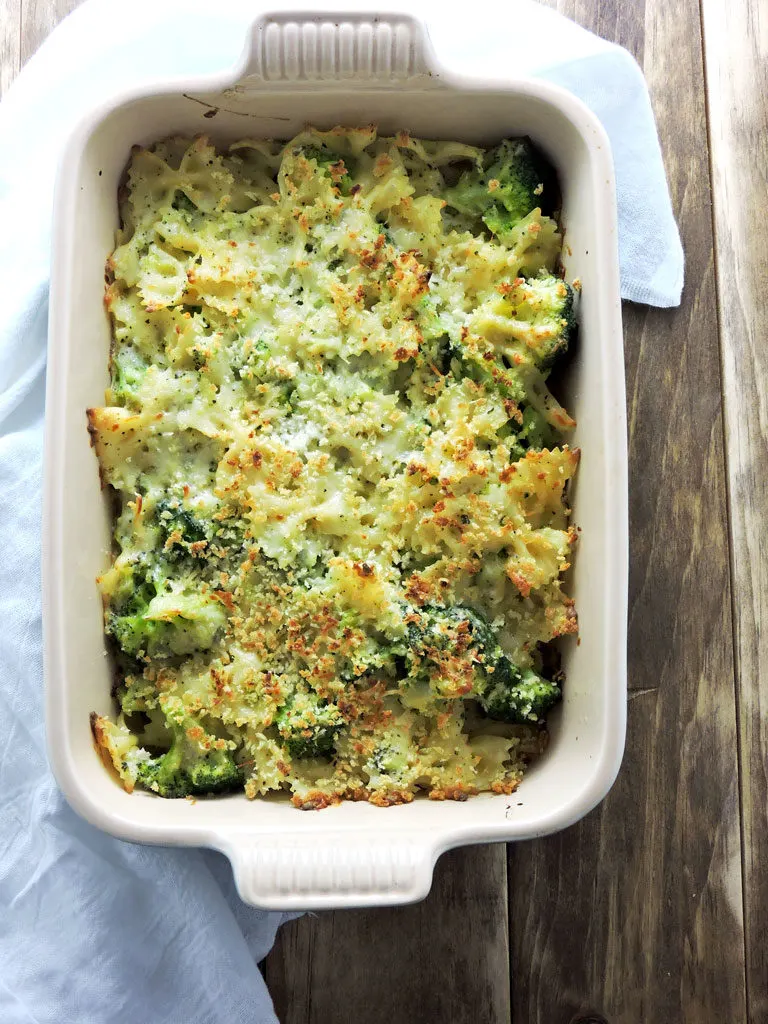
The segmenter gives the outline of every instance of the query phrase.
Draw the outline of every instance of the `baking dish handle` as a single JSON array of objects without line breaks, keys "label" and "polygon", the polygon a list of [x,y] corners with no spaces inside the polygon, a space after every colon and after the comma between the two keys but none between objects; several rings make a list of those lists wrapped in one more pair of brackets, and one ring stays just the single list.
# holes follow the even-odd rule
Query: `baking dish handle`
[{"label": "baking dish handle", "polygon": [[434,81],[442,70],[434,54],[425,25],[407,13],[374,15],[363,13],[314,13],[307,11],[265,13],[255,21],[241,61],[238,86],[243,87],[261,82],[280,83],[343,82],[350,79],[369,80],[379,86],[417,78],[426,83]]},{"label": "baking dish handle", "polygon": [[303,835],[299,841],[282,837],[279,841],[267,836],[222,841],[218,847],[231,861],[238,891],[244,902],[265,909],[302,910],[389,905],[414,902],[424,898],[430,890],[436,853],[426,841],[410,836],[383,836],[365,839],[346,833],[316,835]]}]

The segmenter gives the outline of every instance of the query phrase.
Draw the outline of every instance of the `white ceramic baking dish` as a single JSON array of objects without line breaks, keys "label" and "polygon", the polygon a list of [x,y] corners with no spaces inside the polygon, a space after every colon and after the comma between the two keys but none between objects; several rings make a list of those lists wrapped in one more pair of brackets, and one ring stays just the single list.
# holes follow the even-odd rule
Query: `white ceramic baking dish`
[{"label": "white ceramic baking dish", "polygon": [[[418,900],[428,894],[435,859],[450,846],[525,839],[561,829],[580,818],[605,796],[617,773],[624,745],[626,692],[627,482],[625,399],[613,171],[608,139],[595,117],[573,97],[540,81],[483,81],[461,78],[436,63],[423,25],[406,15],[279,14],[260,17],[253,27],[241,64],[232,74],[146,89],[93,111],[74,133],[61,165],[55,203],[55,235],[50,310],[44,533],[44,596],[48,742],[54,771],[67,800],[89,821],[126,841],[214,847],[231,858],[240,895],[249,903],[270,909],[394,904]],[[546,151],[559,173],[563,196],[566,274],[583,282],[578,352],[567,385],[567,404],[579,421],[575,441],[584,452],[573,499],[581,537],[571,581],[580,617],[581,640],[563,644],[567,679],[562,706],[551,717],[551,744],[513,796],[483,794],[464,803],[424,801],[385,809],[357,802],[305,814],[280,797],[249,802],[240,794],[208,801],[167,801],[139,791],[128,796],[104,767],[91,743],[89,712],[109,713],[111,673],[102,632],[102,609],[94,578],[109,563],[110,517],[86,427],[85,408],[103,403],[110,333],[102,302],[105,259],[113,247],[117,218],[116,191],[132,147],[175,133],[204,133],[222,143],[246,136],[289,138],[307,122],[323,127],[377,123],[385,133],[405,128],[416,135],[491,144],[508,135],[528,134]]]}]

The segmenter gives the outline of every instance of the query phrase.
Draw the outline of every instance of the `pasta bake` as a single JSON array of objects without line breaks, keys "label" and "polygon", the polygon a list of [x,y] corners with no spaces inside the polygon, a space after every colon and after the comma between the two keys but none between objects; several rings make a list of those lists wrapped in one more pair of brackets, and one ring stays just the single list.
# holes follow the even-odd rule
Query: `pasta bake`
[{"label": "pasta bake", "polygon": [[574,333],[574,288],[561,277],[556,176],[527,139],[508,139],[491,148],[380,134],[370,128],[303,131],[287,143],[246,139],[219,151],[207,138],[172,138],[134,150],[120,198],[122,228],[108,267],[106,303],[114,330],[105,407],[87,410],[103,481],[115,498],[114,558],[99,581],[115,658],[116,716],[91,718],[97,745],[128,791],[137,787],[171,799],[243,789],[249,798],[285,790],[300,809],[320,808],[348,797],[384,806],[409,801],[421,791],[433,799],[463,799],[479,791],[512,792],[546,740],[546,717],[560,698],[563,681],[552,640],[577,631],[576,610],[562,583],[576,538],[566,495],[580,455],[568,442],[575,423],[547,387],[547,378]]}]

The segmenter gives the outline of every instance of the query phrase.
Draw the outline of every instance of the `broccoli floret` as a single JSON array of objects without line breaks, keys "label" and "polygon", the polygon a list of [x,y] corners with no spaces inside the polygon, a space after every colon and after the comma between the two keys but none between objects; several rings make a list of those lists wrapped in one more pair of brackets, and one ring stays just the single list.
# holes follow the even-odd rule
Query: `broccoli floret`
[{"label": "broccoli floret", "polygon": [[214,750],[189,765],[186,771],[189,779],[192,793],[202,794],[207,793],[218,793],[242,786],[244,777],[243,770],[235,761],[232,752],[224,750]]},{"label": "broccoli floret", "polygon": [[[480,614],[465,605],[458,604],[445,608],[427,605],[422,609],[418,619],[411,615],[408,626],[409,662],[409,686],[418,685],[431,680],[430,685],[435,685],[439,694],[445,696],[457,696],[459,691],[468,693],[474,689],[473,679],[484,665],[493,665],[502,652],[495,634]],[[447,690],[442,686],[447,682]]]},{"label": "broccoli floret", "polygon": [[330,758],[334,755],[336,739],[344,723],[343,716],[338,707],[313,693],[305,693],[297,692],[283,705],[277,710],[276,721],[278,732],[289,755],[298,759],[312,757]]},{"label": "broccoli floret", "polygon": [[530,354],[538,368],[548,370],[557,356],[566,350],[576,325],[574,306],[574,293],[572,287],[561,278],[543,271],[536,277],[517,280],[504,299],[505,313],[518,324],[517,338],[524,343],[526,354]]},{"label": "broccoli floret", "polygon": [[[165,798],[175,798],[224,792],[242,786],[245,775],[229,749],[202,749],[198,742],[189,739],[187,730],[194,727],[195,734],[206,735],[194,719],[187,718],[183,711],[175,716],[168,713],[150,712],[147,728],[138,736],[129,729],[121,717],[117,723],[95,714],[91,714],[91,725],[95,741],[103,758],[114,766],[129,793],[136,783]],[[165,752],[149,753],[158,749],[166,748]]]},{"label": "broccoli floret", "polygon": [[561,699],[561,691],[558,685],[541,677],[531,669],[522,670],[513,664],[505,654],[496,663],[493,673],[486,674],[485,685],[478,697],[479,703],[491,718],[512,723],[543,722],[549,710]]},{"label": "broccoli floret", "polygon": [[137,767],[136,781],[146,788],[165,798],[176,798],[225,792],[241,786],[244,780],[243,770],[236,764],[232,751],[216,749],[198,752],[188,740],[185,732],[188,722],[180,726],[171,726],[173,739],[169,751],[158,756],[139,761]]},{"label": "broccoli floret", "polygon": [[[562,279],[543,271],[535,278],[515,280],[493,309],[494,315],[508,321],[510,338],[503,356],[490,349],[484,350],[471,342],[453,341],[450,348],[450,367],[457,380],[467,377],[510,400],[517,406],[510,427],[522,451],[531,448],[551,448],[561,442],[561,436],[573,423],[550,395],[544,383],[556,357],[565,351],[576,327],[573,288]],[[547,404],[552,408],[552,416],[544,415]]]},{"label": "broccoli floret", "polygon": [[125,653],[135,657],[145,654],[151,655],[162,646],[163,624],[146,620],[143,615],[120,615],[108,611],[106,619],[106,631],[108,635],[112,636],[121,650]]},{"label": "broccoli floret", "polygon": [[148,367],[147,363],[137,351],[130,345],[122,345],[112,353],[110,368],[111,372],[110,395],[109,400],[112,404],[132,408],[137,408],[139,404],[137,394]]},{"label": "broccoli floret", "polygon": [[[485,176],[493,204],[482,217],[492,232],[498,236],[509,230],[535,208],[541,205],[541,197],[547,170],[527,139],[505,140],[487,155]],[[495,189],[492,182],[499,182]]]},{"label": "broccoli floret", "polygon": [[198,209],[196,205],[188,196],[184,191],[176,189],[172,203],[173,209],[190,213],[196,213]]},{"label": "broccoli floret", "polygon": [[426,605],[421,611],[418,621],[408,621],[408,639],[411,647],[444,649],[455,644],[456,632],[466,632],[470,639],[471,646],[482,652],[487,648],[498,646],[494,632],[482,616],[468,606],[462,605],[455,605],[444,608],[436,606]]},{"label": "broccoli floret", "polygon": [[544,271],[534,278],[518,278],[508,286],[504,297],[495,308],[495,315],[504,317],[503,323],[509,322],[510,340],[507,347],[512,351],[508,358],[515,365],[510,369],[496,354],[466,345],[463,341],[454,341],[452,345],[454,374],[459,377],[466,376],[492,387],[506,397],[520,403],[524,401],[529,385],[526,378],[531,368],[537,369],[545,377],[557,356],[566,350],[576,327],[573,288],[561,278]]},{"label": "broccoli floret", "polygon": [[195,652],[210,649],[218,633],[226,624],[227,614],[221,603],[212,594],[186,593],[178,584],[170,584],[169,589],[158,593],[140,614],[113,617],[111,632],[125,652],[135,655],[143,649],[150,657],[186,656]]},{"label": "broccoli floret", "polygon": [[167,658],[173,656],[187,656],[197,651],[209,650],[213,643],[216,635],[226,622],[226,613],[217,602],[198,594],[176,595],[173,601],[166,601],[162,594],[163,607],[159,608],[153,600],[144,612],[131,615],[116,614],[111,612],[107,613],[106,630],[126,654],[139,658]]},{"label": "broccoli floret", "polygon": [[486,359],[477,351],[471,350],[458,343],[451,346],[450,355],[450,367],[457,380],[467,377],[510,400],[518,404],[525,399],[525,386],[524,379],[518,371],[505,366],[500,358]]},{"label": "broccoli floret", "polygon": [[540,450],[545,448],[550,449],[557,446],[561,440],[557,433],[540,412],[529,405],[522,410],[523,423],[517,431],[517,440],[523,450],[533,449]]},{"label": "broccoli floret", "polygon": [[485,359],[477,352],[465,349],[459,345],[452,345],[450,349],[450,369],[457,380],[467,377],[510,400],[518,407],[503,436],[515,435],[514,439],[517,443],[519,457],[528,449],[539,449],[555,447],[562,442],[562,434],[547,419],[539,409],[529,403],[534,400],[532,380],[534,376],[543,383],[544,375],[533,367],[512,368],[505,366],[501,358]]},{"label": "broccoli floret", "polygon": [[106,632],[112,636],[122,651],[136,658],[186,656],[196,651],[210,649],[218,632],[226,626],[227,612],[213,594],[187,590],[183,584],[164,578],[162,564],[144,560],[126,564],[122,567],[123,577],[114,592],[113,604],[106,616]]},{"label": "broccoli floret", "polygon": [[185,508],[179,499],[167,497],[158,501],[155,508],[155,516],[163,535],[165,556],[173,561],[189,553],[190,545],[208,540],[208,535],[204,524]]},{"label": "broccoli floret", "polygon": [[348,195],[352,184],[351,175],[353,169],[350,165],[349,157],[342,159],[339,155],[328,148],[324,143],[318,146],[311,145],[302,147],[303,155],[309,160],[314,160],[321,171],[329,174],[334,185],[339,188],[343,195]]},{"label": "broccoli floret", "polygon": [[446,190],[445,197],[448,207],[473,220],[481,219],[492,233],[503,240],[506,234],[535,208],[541,207],[544,185],[551,173],[526,138],[506,140],[486,154],[482,168],[477,167],[463,173],[456,185]]},{"label": "broccoli floret", "polygon": [[179,729],[174,732],[172,745],[167,752],[156,757],[151,757],[137,765],[137,781],[145,788],[167,798],[183,797],[189,795],[188,781],[182,767],[184,748],[184,731]]},{"label": "broccoli floret", "polygon": [[515,723],[542,721],[551,707],[559,701],[562,694],[558,685],[543,678],[531,669],[518,669],[503,651],[493,628],[478,612],[466,606],[457,605],[447,608],[425,606],[417,622],[409,623],[408,638],[419,659],[430,656],[429,651],[457,650],[469,652],[474,661],[474,686],[469,696],[477,699],[484,711],[492,718]]},{"label": "broccoli floret", "polygon": [[364,771],[368,774],[371,785],[376,786],[387,783],[401,782],[409,766],[409,756],[411,743],[408,732],[395,728],[387,731],[382,739],[378,744],[364,766]]},{"label": "broccoli floret", "polygon": [[117,699],[124,714],[132,714],[138,712],[146,712],[156,707],[158,695],[154,681],[145,679],[140,665],[133,664],[116,679],[113,689],[113,694]]},{"label": "broccoli floret", "polygon": [[247,383],[254,381],[258,383],[264,381],[268,376],[267,372],[270,349],[266,341],[262,339],[245,338],[239,339],[239,343],[232,348],[231,352],[233,372],[236,378]]},{"label": "broccoli floret", "polygon": [[417,307],[419,328],[425,341],[444,337],[448,333],[439,313],[435,299],[430,295],[426,295],[420,301]]}]

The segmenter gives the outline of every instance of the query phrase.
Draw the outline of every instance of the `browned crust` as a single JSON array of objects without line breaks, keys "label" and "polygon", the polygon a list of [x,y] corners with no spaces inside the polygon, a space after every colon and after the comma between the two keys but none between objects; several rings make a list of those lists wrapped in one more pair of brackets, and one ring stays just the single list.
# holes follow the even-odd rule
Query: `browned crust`
[{"label": "browned crust", "polygon": [[98,410],[92,407],[86,408],[87,428],[89,436],[90,445],[93,449],[96,447],[98,434],[98,429],[95,422]]},{"label": "browned crust", "polygon": [[95,712],[90,713],[90,725],[96,751],[107,769],[117,780],[127,793],[132,793],[134,788],[133,783],[121,777],[117,770],[112,756],[109,738],[103,725],[103,719]]},{"label": "browned crust", "polygon": [[321,810],[329,806],[337,804],[341,802],[341,797],[336,794],[330,794],[319,791],[312,791],[303,795],[295,794],[292,798],[292,803],[301,810]]},{"label": "browned crust", "polygon": [[508,795],[516,791],[520,783],[520,779],[510,779],[492,783],[491,788],[492,792],[499,794],[504,794]]},{"label": "browned crust", "polygon": [[369,803],[381,807],[387,807],[402,804],[406,804],[412,802],[414,798],[413,794],[407,791],[392,791],[380,792],[370,792],[367,798]]},{"label": "browned crust", "polygon": [[460,783],[460,784],[436,788],[430,790],[428,795],[430,800],[440,801],[445,800],[450,800],[464,802],[471,796],[479,793],[476,787]]}]

